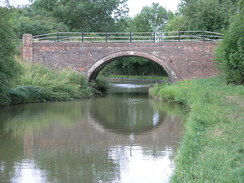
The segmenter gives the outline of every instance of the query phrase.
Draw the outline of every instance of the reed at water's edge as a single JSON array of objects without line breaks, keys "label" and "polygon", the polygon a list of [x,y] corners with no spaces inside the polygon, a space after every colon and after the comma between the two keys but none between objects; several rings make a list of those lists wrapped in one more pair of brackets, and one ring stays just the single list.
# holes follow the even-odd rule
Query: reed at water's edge
[{"label": "reed at water's edge", "polygon": [[226,85],[220,76],[208,79],[202,79],[187,81],[182,81],[171,85],[167,84],[161,85],[156,85],[150,89],[150,94],[151,96],[171,102],[180,102],[190,107],[190,111],[185,126],[185,133],[175,160],[176,164],[176,169],[175,174],[172,178],[171,182],[175,183],[184,182],[192,182],[196,183],[209,182],[232,182],[239,183],[244,182],[244,138],[243,134],[244,130],[244,115],[243,111],[244,105],[244,86]]},{"label": "reed at water's edge", "polygon": [[[75,100],[100,95],[108,90],[108,84],[102,80],[97,80],[91,83],[88,83],[86,78],[81,74],[71,69],[68,69],[60,71],[54,71],[40,64],[35,64],[24,62],[19,60],[21,71],[17,79],[15,79],[12,88],[5,94],[9,102],[6,104],[17,104],[38,102],[59,101]],[[0,102],[0,106],[2,105]]]}]

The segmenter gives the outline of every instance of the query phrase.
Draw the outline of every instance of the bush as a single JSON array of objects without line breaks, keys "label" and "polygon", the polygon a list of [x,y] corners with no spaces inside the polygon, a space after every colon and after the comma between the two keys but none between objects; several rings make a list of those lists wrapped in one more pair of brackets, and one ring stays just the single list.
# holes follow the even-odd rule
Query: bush
[{"label": "bush", "polygon": [[47,91],[46,89],[34,86],[19,86],[21,87],[14,88],[10,90],[9,94],[9,98],[11,98],[12,102],[12,104],[16,104],[32,102],[37,102],[46,101],[47,97]]},{"label": "bush", "polygon": [[16,88],[12,89],[9,95],[12,101],[12,104],[21,103],[33,102],[52,101],[60,101],[78,99],[89,97],[93,96],[92,91],[89,85],[84,76],[79,73],[72,70],[66,70],[55,72],[42,65],[26,63],[22,63],[23,69],[23,74],[17,79],[15,84]]},{"label": "bush", "polygon": [[13,40],[15,39],[15,36],[13,32],[11,24],[9,23],[10,17],[9,9],[0,7],[0,105],[8,104],[11,101],[8,97],[9,88],[12,86],[12,83],[14,79],[19,73],[20,69],[18,64],[17,63],[14,58],[14,54],[16,53],[16,49],[15,44]]},{"label": "bush", "polygon": [[221,43],[219,47],[217,48],[216,57],[220,67],[224,74],[227,82],[229,83],[240,84],[244,84],[244,30],[244,13],[240,13],[235,16],[234,15],[233,21],[225,34],[224,38]]},{"label": "bush", "polygon": [[100,77],[98,78],[94,81],[91,82],[90,85],[93,89],[93,94],[96,96],[100,96],[107,93],[108,89],[109,89],[109,85],[107,81],[106,80],[106,79]]}]

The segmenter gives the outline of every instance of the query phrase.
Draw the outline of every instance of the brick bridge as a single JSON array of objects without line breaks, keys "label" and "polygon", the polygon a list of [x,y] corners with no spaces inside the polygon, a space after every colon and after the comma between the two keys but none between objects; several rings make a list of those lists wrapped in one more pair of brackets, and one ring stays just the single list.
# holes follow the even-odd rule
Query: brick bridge
[{"label": "brick bridge", "polygon": [[43,64],[53,69],[68,68],[72,68],[85,74],[89,80],[94,80],[103,67],[111,62],[115,59],[121,57],[133,56],[146,58],[157,63],[162,66],[167,73],[172,82],[188,79],[205,78],[217,75],[218,71],[214,66],[213,62],[214,56],[214,49],[218,44],[214,41],[189,41],[155,42],[137,43],[139,42],[120,43],[108,42],[106,36],[106,42],[103,43],[99,42],[84,42],[82,36],[82,42],[68,41],[53,41],[47,40],[38,41],[30,34],[25,34],[23,37],[22,58],[25,60]]}]

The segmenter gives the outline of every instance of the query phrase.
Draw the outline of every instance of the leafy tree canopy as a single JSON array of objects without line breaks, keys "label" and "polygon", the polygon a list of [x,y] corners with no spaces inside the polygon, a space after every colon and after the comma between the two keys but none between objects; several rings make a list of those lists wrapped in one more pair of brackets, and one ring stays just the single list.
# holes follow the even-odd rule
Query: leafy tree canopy
[{"label": "leafy tree canopy", "polygon": [[215,31],[219,32],[225,30],[231,22],[231,16],[235,14],[238,10],[240,0],[181,0],[179,7],[179,11],[178,15],[170,22],[167,28],[169,30],[202,30]]},{"label": "leafy tree canopy", "polygon": [[9,9],[1,7],[0,8],[0,104],[5,104],[9,102],[9,100],[7,96],[8,91],[11,86],[13,80],[16,76],[18,74],[19,68],[18,64],[15,61],[13,57],[16,52],[16,47],[15,42],[16,38],[14,33],[12,29],[12,25],[10,23],[11,15]]},{"label": "leafy tree canopy", "polygon": [[13,15],[14,13],[14,18],[11,19],[11,21],[14,27],[13,27],[15,32],[19,38],[21,38],[23,34],[27,33],[29,34],[38,35],[46,33],[55,32],[61,32],[69,31],[69,30],[68,26],[63,23],[64,22],[59,21],[54,17],[45,15],[45,16],[42,15],[34,11],[31,8],[28,7],[24,8],[18,8],[14,10]]},{"label": "leafy tree canopy", "polygon": [[127,0],[36,0],[31,7],[35,12],[39,12],[42,15],[48,15],[56,18],[59,22],[63,22],[72,31],[93,31],[98,32],[109,31],[113,31],[115,26],[115,22],[120,19],[126,16],[128,11],[127,4]]},{"label": "leafy tree canopy", "polygon": [[244,30],[244,16],[243,11],[239,11],[241,12],[239,13],[232,18],[233,21],[230,25],[229,29],[225,32],[225,36],[217,50],[216,57],[217,55],[217,60],[225,76],[228,83],[240,84],[244,84]]},{"label": "leafy tree canopy", "polygon": [[173,13],[170,11],[168,11],[163,7],[157,3],[152,3],[151,6],[144,6],[140,13],[136,15],[133,19],[130,20],[129,24],[129,28],[131,31],[144,32],[153,32],[164,31],[170,17],[173,17]]}]

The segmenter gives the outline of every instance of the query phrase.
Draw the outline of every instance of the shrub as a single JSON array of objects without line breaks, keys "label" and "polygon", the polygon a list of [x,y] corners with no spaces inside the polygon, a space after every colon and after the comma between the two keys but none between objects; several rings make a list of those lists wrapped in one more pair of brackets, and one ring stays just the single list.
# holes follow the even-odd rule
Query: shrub
[{"label": "shrub", "polygon": [[84,76],[77,72],[72,70],[66,70],[55,72],[42,65],[39,64],[21,63],[24,71],[22,75],[15,82],[16,88],[12,89],[9,95],[12,100],[12,104],[21,103],[33,102],[50,101],[57,101],[79,99],[93,96],[92,95],[92,90],[89,85]]},{"label": "shrub", "polygon": [[94,81],[91,82],[90,85],[93,89],[93,91],[94,95],[99,96],[100,96],[107,93],[108,89],[109,89],[109,85],[107,81],[105,81],[107,80],[101,77],[100,77],[98,78]]},{"label": "shrub", "polygon": [[10,17],[9,10],[6,8],[0,7],[0,105],[7,104],[11,101],[10,100],[7,95],[14,79],[18,74],[20,71],[19,67],[17,63],[14,59],[14,54],[16,53],[15,44],[13,40],[15,39],[15,36],[13,32],[11,24],[9,23]]},{"label": "shrub", "polygon": [[12,102],[12,104],[18,104],[22,103],[35,102],[46,101],[47,91],[46,89],[34,86],[22,86],[15,88],[11,89],[9,93],[9,97],[11,98]]},{"label": "shrub", "polygon": [[240,84],[244,84],[244,30],[244,14],[240,12],[240,13],[235,16],[234,15],[233,21],[225,34],[224,38],[221,43],[219,47],[217,49],[216,55],[217,59],[216,59],[228,83]]}]

